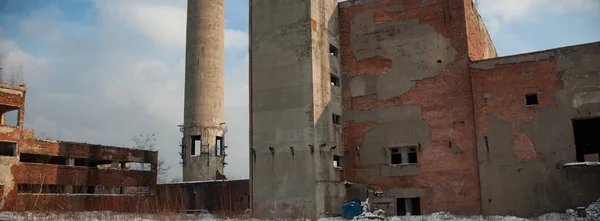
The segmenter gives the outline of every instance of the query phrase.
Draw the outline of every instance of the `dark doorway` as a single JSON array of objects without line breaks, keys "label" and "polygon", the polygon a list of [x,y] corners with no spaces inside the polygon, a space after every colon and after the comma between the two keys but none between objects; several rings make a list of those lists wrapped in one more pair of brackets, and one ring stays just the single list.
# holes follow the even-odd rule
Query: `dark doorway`
[{"label": "dark doorway", "polygon": [[576,152],[576,162],[584,162],[586,158],[595,155],[596,160],[600,151],[600,118],[592,118],[588,119],[583,119],[573,120],[573,126],[575,142]]},{"label": "dark doorway", "polygon": [[420,199],[421,198],[418,197],[414,198],[397,198],[396,201],[396,208],[397,214],[398,216],[411,215],[421,215],[420,206]]}]

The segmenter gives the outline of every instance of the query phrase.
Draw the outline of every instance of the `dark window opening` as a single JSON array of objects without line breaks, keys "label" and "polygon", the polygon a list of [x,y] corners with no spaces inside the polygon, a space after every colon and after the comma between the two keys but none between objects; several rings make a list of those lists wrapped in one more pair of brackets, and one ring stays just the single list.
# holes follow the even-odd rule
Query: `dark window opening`
[{"label": "dark window opening", "polygon": [[87,189],[87,194],[94,194],[96,193],[96,189],[95,186],[88,186]]},{"label": "dark window opening", "polygon": [[38,163],[43,164],[62,165],[67,165],[67,157],[61,156],[55,156],[41,155],[35,154],[21,153],[20,156],[20,162],[27,163]]},{"label": "dark window opening", "polygon": [[417,163],[417,155],[416,148],[409,148],[408,151],[408,163]]},{"label": "dark window opening", "polygon": [[338,48],[330,44],[330,55],[337,57],[339,52],[338,53]]},{"label": "dark window opening", "polygon": [[10,142],[0,141],[0,156],[15,156],[16,154],[16,143],[12,142]]},{"label": "dark window opening", "polygon": [[0,105],[0,112],[2,115],[2,125],[13,126],[19,126],[19,108],[17,107],[4,105]]},{"label": "dark window opening", "polygon": [[402,153],[400,152],[400,148],[392,148],[391,151],[391,164],[402,164]]},{"label": "dark window opening", "polygon": [[332,120],[334,125],[341,125],[341,116],[334,114],[332,114]]},{"label": "dark window opening", "polygon": [[17,194],[18,193],[39,193],[37,194],[44,193],[65,193],[65,186],[63,185],[47,184],[18,184]]},{"label": "dark window opening", "polygon": [[217,136],[216,138],[216,142],[215,155],[217,156],[221,156],[223,151],[223,141],[222,137]]},{"label": "dark window opening", "polygon": [[529,95],[525,95],[526,105],[529,106],[534,106],[538,104],[538,99],[537,94],[527,94]]},{"label": "dark window opening", "polygon": [[88,159],[79,158],[75,158],[74,161],[74,166],[83,166],[87,167],[89,164]]},{"label": "dark window opening", "polygon": [[200,155],[201,151],[202,144],[201,140],[201,136],[197,135],[199,136],[191,136],[192,149],[191,150],[191,155],[194,156]]},{"label": "dark window opening", "polygon": [[332,74],[330,74],[331,81],[331,85],[334,86],[340,87],[339,86],[339,77],[336,76]]},{"label": "dark window opening", "polygon": [[600,138],[598,135],[598,131],[600,131],[600,118],[594,118],[588,119],[573,120],[573,126],[575,143],[576,153],[576,162],[582,162],[586,161],[586,158],[591,159],[597,159],[600,154]]},{"label": "dark window opening", "polygon": [[396,207],[397,214],[398,216],[411,215],[421,215],[420,206],[420,198],[416,197],[418,198],[397,198],[396,201]]},{"label": "dark window opening", "polygon": [[407,146],[409,147],[401,147],[391,148],[390,151],[390,164],[414,164],[418,163],[417,158],[417,154],[416,147],[412,146]]},{"label": "dark window opening", "polygon": [[343,158],[342,156],[334,155],[333,158],[333,166],[336,168],[342,168],[343,166]]}]

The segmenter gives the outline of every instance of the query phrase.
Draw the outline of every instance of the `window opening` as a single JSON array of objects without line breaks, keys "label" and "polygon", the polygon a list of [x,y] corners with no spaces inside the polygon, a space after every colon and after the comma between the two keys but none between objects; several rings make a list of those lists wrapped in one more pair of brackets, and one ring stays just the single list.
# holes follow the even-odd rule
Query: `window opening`
[{"label": "window opening", "polygon": [[582,162],[586,161],[586,158],[591,159],[597,159],[600,155],[600,137],[597,135],[600,130],[600,118],[593,118],[589,119],[585,119],[573,120],[573,126],[575,143],[576,153],[576,162]]},{"label": "window opening", "polygon": [[396,207],[397,214],[398,216],[402,216],[409,215],[407,216],[416,215],[421,215],[420,206],[420,198],[416,197],[417,198],[398,198],[396,199],[396,203],[397,209]]},{"label": "window opening", "polygon": [[333,86],[339,87],[339,77],[336,76],[332,74],[330,74],[330,79],[332,87]]},{"label": "window opening", "polygon": [[201,136],[197,135],[199,136],[191,136],[192,144],[191,155],[194,156],[200,155],[201,151],[202,144],[201,140]]},{"label": "window opening", "polygon": [[334,155],[333,158],[333,166],[336,168],[342,168],[343,166],[343,158],[342,156]]},{"label": "window opening", "polygon": [[12,142],[0,141],[0,156],[16,156],[16,143]]},{"label": "window opening", "polygon": [[216,146],[215,150],[216,152],[216,156],[220,156],[222,155],[223,147],[223,141],[222,137],[217,136],[216,139]]},{"label": "window opening", "polygon": [[334,114],[332,114],[332,120],[334,125],[341,125],[341,116]]},{"label": "window opening", "polygon": [[36,154],[20,153],[20,162],[29,163],[51,164],[54,165],[67,165],[67,157],[61,156],[56,156],[40,155]]},{"label": "window opening", "polygon": [[527,94],[529,95],[525,95],[526,105],[527,106],[534,106],[538,105],[538,99],[537,94]]},{"label": "window opening", "polygon": [[0,105],[0,111],[2,115],[2,125],[11,126],[19,126],[19,108],[17,107],[4,105]]},{"label": "window opening", "polygon": [[412,146],[407,146],[409,147],[400,147],[390,148],[390,164],[394,165],[403,164],[414,164],[418,163],[416,147]]},{"label": "window opening", "polygon": [[338,57],[338,48],[330,44],[330,55],[337,57]]}]

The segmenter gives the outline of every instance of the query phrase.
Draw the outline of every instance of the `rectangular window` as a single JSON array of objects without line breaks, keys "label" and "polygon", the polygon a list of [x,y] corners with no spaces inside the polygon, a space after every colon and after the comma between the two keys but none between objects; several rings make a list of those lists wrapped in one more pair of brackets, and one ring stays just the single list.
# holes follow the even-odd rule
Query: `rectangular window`
[{"label": "rectangular window", "polygon": [[338,48],[330,44],[330,55],[337,57],[338,57]]},{"label": "rectangular window", "polygon": [[201,137],[199,136],[191,136],[191,145],[192,143],[191,155],[194,156],[200,155],[202,146]]},{"label": "rectangular window", "polygon": [[2,115],[2,125],[11,126],[19,126],[19,108],[17,107],[4,105],[0,105],[0,111]]},{"label": "rectangular window", "polygon": [[12,142],[0,141],[0,156],[15,156],[16,154],[16,143]]},{"label": "rectangular window", "polygon": [[67,157],[61,156],[56,156],[40,155],[36,154],[20,153],[20,162],[29,163],[51,164],[56,165],[67,165]]},{"label": "rectangular window", "polygon": [[341,125],[341,116],[334,114],[332,114],[332,121],[334,125]]},{"label": "rectangular window", "polygon": [[390,164],[394,165],[403,164],[414,164],[418,163],[416,147],[412,146],[409,146],[405,147],[398,147],[390,148]]},{"label": "rectangular window", "polygon": [[402,164],[402,154],[400,150],[400,148],[392,148],[391,151],[391,164]]},{"label": "rectangular window", "polygon": [[529,95],[525,95],[526,106],[534,106],[538,105],[538,98],[537,94],[527,94]]},{"label": "rectangular window", "polygon": [[339,87],[339,77],[336,76],[332,74],[330,74],[331,84],[333,86]]},{"label": "rectangular window", "polygon": [[600,138],[598,135],[598,131],[600,131],[600,118],[589,118],[587,119],[577,119],[572,121],[572,125],[573,129],[575,145],[576,159],[577,162],[590,161],[597,161],[598,158],[600,158]]},{"label": "rectangular window", "polygon": [[215,155],[217,156],[221,156],[222,155],[223,147],[223,141],[222,137],[217,136],[216,139],[216,146],[215,151],[216,151]]},{"label": "rectangular window", "polygon": [[342,168],[343,166],[343,157],[341,156],[334,155],[333,158],[333,166],[336,168]]},{"label": "rectangular window", "polygon": [[409,215],[407,216],[414,215],[419,215],[421,214],[420,207],[420,198],[416,197],[418,198],[398,198],[396,199],[396,203],[397,209],[396,207],[397,214],[398,216],[402,216]]}]

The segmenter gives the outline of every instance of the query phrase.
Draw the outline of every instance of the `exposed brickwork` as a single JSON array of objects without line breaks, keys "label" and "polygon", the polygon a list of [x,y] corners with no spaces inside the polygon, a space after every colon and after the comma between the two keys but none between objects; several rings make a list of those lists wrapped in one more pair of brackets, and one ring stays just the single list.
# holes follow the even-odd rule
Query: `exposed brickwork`
[{"label": "exposed brickwork", "polygon": [[[388,176],[376,177],[365,174],[361,170],[365,168],[379,167],[384,165],[362,165],[354,149],[361,144],[367,131],[373,126],[375,122],[358,124],[346,121],[344,129],[344,138],[346,150],[346,169],[346,177],[355,182],[371,184],[376,188],[384,189],[393,188],[425,188],[428,194],[421,198],[421,212],[447,211],[457,214],[476,214],[481,212],[479,178],[474,160],[476,152],[471,88],[468,63],[469,62],[463,1],[444,1],[450,3],[443,5],[442,1],[436,1],[423,7],[420,0],[389,0],[385,1],[353,2],[343,3],[340,12],[340,23],[342,47],[342,67],[344,74],[351,78],[363,74],[377,75],[390,69],[391,62],[384,59],[374,58],[357,61],[351,48],[351,23],[356,14],[368,10],[373,10],[375,23],[414,19],[418,19],[419,23],[432,26],[441,35],[451,40],[451,45],[456,51],[456,56],[453,62],[445,67],[438,76],[416,81],[416,85],[405,94],[385,100],[378,100],[375,94],[351,98],[348,89],[343,92],[344,106],[347,110],[359,110],[366,111],[376,108],[396,106],[419,106],[424,120],[428,123],[431,134],[431,144],[422,148],[418,153],[420,174],[415,176],[406,176],[398,177]],[[449,141],[460,147],[462,153],[454,153],[448,146]],[[403,6],[401,11],[389,11],[387,7],[399,4]]]},{"label": "exposed brickwork", "polygon": [[[82,143],[40,140],[34,138],[33,130],[22,130],[26,88],[22,86],[13,86],[0,84],[0,105],[4,107],[11,106],[20,109],[19,122],[17,126],[0,125],[0,140],[17,143],[16,156],[2,156],[3,160],[0,160],[0,182],[3,188],[0,194],[0,210],[70,210],[75,211],[90,210],[137,211],[141,208],[142,204],[147,204],[150,197],[146,196],[77,195],[63,195],[73,190],[62,190],[67,192],[54,192],[47,194],[25,193],[17,193],[20,185],[36,185],[49,186],[58,185],[65,188],[76,186],[88,187],[105,186],[117,191],[122,187],[148,187],[153,190],[156,186],[157,152]],[[149,171],[138,171],[118,168],[106,169],[80,165],[76,166],[67,162],[74,163],[76,159],[86,162],[102,160],[103,164],[138,163],[147,163],[151,165]],[[46,159],[36,163],[22,162],[21,154],[36,154],[29,156],[37,159]],[[51,156],[61,157],[63,165],[50,164],[47,160]],[[2,112],[6,112],[10,108],[4,108]]]},{"label": "exposed brickwork", "polygon": [[469,52],[469,58],[472,60],[479,60],[493,58],[497,57],[497,53],[483,21],[472,1],[464,1],[465,5],[466,22],[468,42]]},{"label": "exposed brickwork", "polygon": [[[530,62],[514,63],[502,65],[496,65],[495,68],[487,70],[475,69],[471,70],[473,81],[473,85],[477,124],[477,135],[487,135],[489,126],[489,115],[493,115],[507,121],[511,122],[514,136],[514,149],[515,157],[520,161],[529,161],[540,160],[539,154],[536,150],[535,145],[530,138],[521,131],[521,125],[533,121],[537,111],[545,107],[550,107],[556,109],[555,98],[555,91],[562,89],[561,73],[554,73],[556,62],[554,57],[540,61]],[[529,107],[525,105],[525,94],[537,94],[538,98],[539,104],[533,107]]]}]

